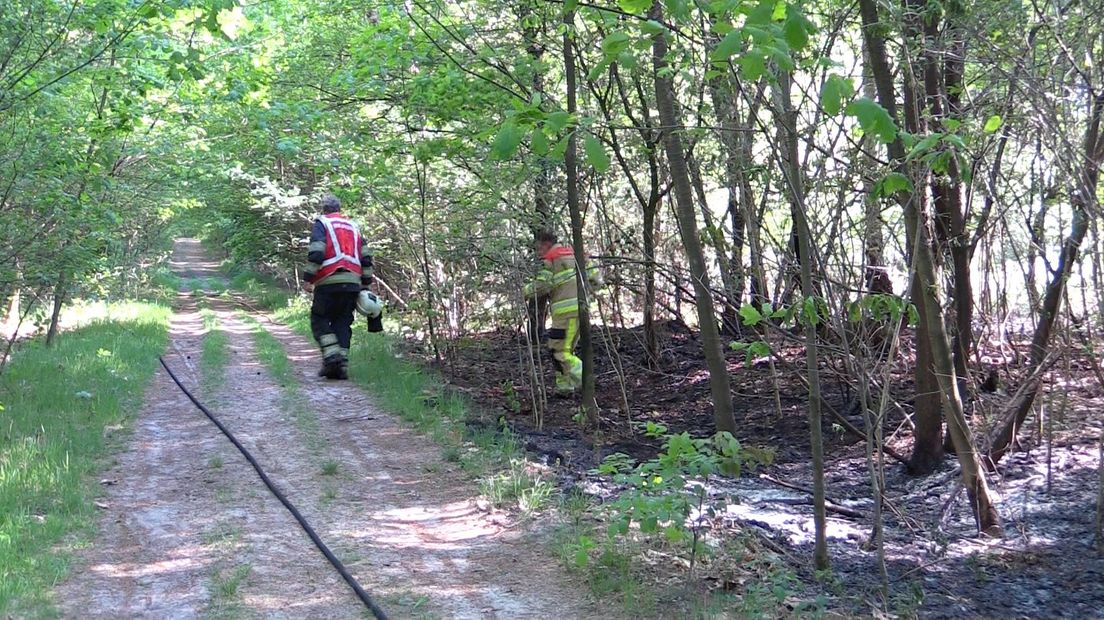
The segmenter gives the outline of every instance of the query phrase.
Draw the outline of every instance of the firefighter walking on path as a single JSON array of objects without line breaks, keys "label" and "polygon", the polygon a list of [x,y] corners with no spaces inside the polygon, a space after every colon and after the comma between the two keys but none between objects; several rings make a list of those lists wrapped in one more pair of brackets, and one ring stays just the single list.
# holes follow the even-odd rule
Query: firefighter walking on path
[{"label": "firefighter walking on path", "polygon": [[318,375],[331,379],[348,379],[348,356],[351,343],[352,327],[359,294],[373,282],[372,260],[358,226],[341,214],[341,203],[334,195],[325,195],[321,201],[322,213],[314,222],[310,237],[306,267],[302,271],[304,286],[313,296],[310,319],[312,333],[321,350],[323,365]]},{"label": "firefighter walking on path", "polygon": [[[547,334],[547,347],[551,351],[556,367],[555,387],[558,393],[571,393],[582,385],[583,362],[573,353],[579,338],[579,307],[576,263],[572,246],[558,244],[556,236],[548,232],[540,232],[536,239],[536,249],[544,264],[534,280],[524,287],[525,298],[533,299],[548,296],[552,325]],[[597,269],[587,269],[587,280],[594,284],[600,284],[600,277]]]}]

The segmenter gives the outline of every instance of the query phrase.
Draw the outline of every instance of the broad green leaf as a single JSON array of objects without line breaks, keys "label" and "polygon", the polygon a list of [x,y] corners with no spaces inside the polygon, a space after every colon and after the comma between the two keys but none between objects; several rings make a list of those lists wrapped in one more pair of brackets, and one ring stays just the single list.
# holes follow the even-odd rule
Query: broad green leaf
[{"label": "broad green leaf", "polygon": [[783,36],[792,49],[800,51],[806,47],[809,41],[809,34],[807,28],[807,20],[796,10],[791,10],[783,26]]},{"label": "broad green leaf", "polygon": [[533,129],[531,140],[532,151],[538,155],[546,155],[549,150],[549,143],[546,134],[538,127]]},{"label": "broad green leaf", "polygon": [[912,191],[913,187],[911,182],[908,177],[903,174],[896,172],[891,172],[875,185],[875,194],[884,197],[889,197],[901,191]]},{"label": "broad green leaf", "polygon": [[664,25],[657,21],[652,19],[639,23],[640,28],[646,33],[653,36],[665,33],[667,29]]},{"label": "broad green leaf", "polygon": [[907,155],[905,160],[911,160],[924,155],[934,147],[944,135],[940,133],[932,133],[916,143]]},{"label": "broad green leaf", "polygon": [[764,319],[762,314],[753,304],[745,304],[739,308],[739,314],[744,325],[749,327],[753,327],[759,324]]},{"label": "broad green leaf", "polygon": [[774,0],[761,0],[748,14],[746,23],[750,24],[763,25],[772,22],[777,4]]},{"label": "broad green leaf", "polygon": [[714,61],[726,61],[741,48],[743,40],[743,36],[740,30],[732,30],[720,41],[714,49],[711,55]]},{"label": "broad green leaf", "polygon": [[984,131],[991,134],[997,131],[1001,126],[1003,122],[1001,115],[994,115],[989,117],[984,126]]},{"label": "broad green leaf", "polygon": [[571,119],[571,115],[567,112],[563,111],[558,111],[549,114],[545,122],[546,126],[553,132],[558,132],[566,127],[569,123]]},{"label": "broad green leaf", "polygon": [[501,160],[506,160],[513,156],[522,139],[522,133],[513,121],[508,121],[501,128],[492,146],[492,155],[494,159]]},{"label": "broad green leaf", "polygon": [[846,109],[847,114],[856,118],[865,133],[874,135],[881,141],[886,144],[893,142],[897,134],[897,129],[893,120],[885,109],[879,104],[871,99],[863,97],[849,104]]},{"label": "broad green leaf", "polygon": [[766,71],[766,66],[765,61],[761,56],[755,55],[748,55],[741,58],[739,62],[741,70],[741,76],[750,82],[756,82]]},{"label": "broad green leaf", "polygon": [[608,56],[614,56],[630,44],[630,38],[626,33],[621,31],[615,31],[603,38],[601,45],[601,50]]},{"label": "broad green leaf", "polygon": [[802,314],[803,324],[807,325],[816,326],[820,324],[820,317],[818,305],[816,298],[810,295],[809,297],[805,298],[802,305]]},{"label": "broad green leaf", "polygon": [[843,106],[843,102],[853,94],[853,86],[850,80],[837,74],[831,74],[823,85],[821,91],[821,104],[829,115],[833,116],[839,114]]},{"label": "broad green leaf", "polygon": [[647,11],[652,6],[652,0],[618,0],[619,7],[625,12],[635,14],[640,14]]},{"label": "broad green leaf", "polygon": [[588,163],[592,166],[599,172],[604,172],[610,167],[610,159],[602,143],[593,134],[587,134],[584,142],[584,146]]}]

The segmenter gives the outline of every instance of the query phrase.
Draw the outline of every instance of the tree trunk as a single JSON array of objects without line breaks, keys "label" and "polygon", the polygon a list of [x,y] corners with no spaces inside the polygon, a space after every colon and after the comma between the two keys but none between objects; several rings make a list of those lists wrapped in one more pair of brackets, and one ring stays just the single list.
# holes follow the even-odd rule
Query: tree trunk
[{"label": "tree trunk", "polygon": [[644,208],[643,255],[644,265],[644,288],[643,315],[645,346],[648,364],[651,369],[659,369],[659,349],[655,323],[656,285],[655,239],[660,201],[658,179],[658,168],[653,165],[651,171],[653,181],[648,201]]},{"label": "tree trunk", "polygon": [[[583,365],[582,407],[589,427],[595,427],[598,419],[598,409],[595,398],[595,386],[593,362],[593,348],[590,328],[588,283],[583,234],[583,223],[578,194],[577,129],[569,134],[565,157],[567,200],[570,214],[578,293],[580,345],[580,355]],[[572,38],[574,31],[574,10],[566,10],[563,17],[564,28],[563,41],[568,113],[574,115],[577,110],[576,73]]]},{"label": "tree trunk", "polygon": [[[812,237],[804,201],[804,185],[798,157],[797,115],[790,102],[791,76],[784,74],[779,76],[779,98],[781,111],[780,132],[785,141],[785,151],[783,175],[791,201],[798,253],[802,258],[800,262],[800,281],[804,304],[819,296],[813,280]],[[805,325],[806,358],[809,393],[808,419],[810,428],[813,488],[814,524],[815,533],[814,564],[817,570],[826,570],[830,567],[826,539],[826,520],[824,466],[821,403],[817,339],[818,322],[806,318]]]},{"label": "tree trunk", "polygon": [[[1000,533],[999,516],[990,498],[985,476],[967,425],[956,378],[952,348],[946,331],[938,289],[938,267],[928,231],[931,221],[922,201],[923,191],[915,193],[900,192],[914,273],[912,290],[920,315],[920,324],[917,331],[918,353],[922,343],[927,342],[930,346],[932,364],[930,368],[918,359],[916,367],[918,397],[924,393],[919,391],[934,370],[939,397],[948,415],[948,423],[962,472],[963,482],[980,531],[995,535]],[[877,7],[875,0],[860,0],[863,33],[880,102],[894,119],[898,119],[892,74],[889,69]],[[921,443],[919,435],[921,422],[935,426],[939,411],[921,411],[918,398],[917,415],[918,435],[912,461],[918,464],[934,461],[931,457],[942,448],[941,434],[937,434],[931,444]],[[905,126],[913,135],[919,133],[921,122],[917,95],[909,65],[904,66]],[[889,154],[898,170],[907,174],[903,144],[898,135],[889,146]],[[911,175],[915,184],[918,175]]]},{"label": "tree trunk", "polygon": [[722,312],[722,323],[723,333],[730,336],[737,336],[740,332],[740,325],[737,310],[740,296],[727,263],[724,233],[716,223],[708,207],[704,184],[699,165],[695,157],[688,156],[687,160],[692,182],[709,239],[713,246],[718,270],[720,274],[724,293],[725,301]]},{"label": "tree trunk", "polygon": [[59,331],[59,324],[61,311],[64,304],[67,291],[67,275],[65,271],[62,271],[54,288],[53,305],[50,322],[46,337],[46,346],[52,346],[56,343],[56,339]]},{"label": "tree trunk", "polygon": [[990,497],[984,472],[967,423],[959,391],[951,346],[943,321],[939,296],[937,272],[929,243],[925,233],[927,224],[923,215],[916,207],[906,207],[906,218],[913,219],[917,236],[915,243],[915,267],[920,279],[921,298],[915,302],[926,307],[925,317],[931,337],[933,359],[942,401],[947,412],[949,429],[962,472],[962,478],[979,530],[990,535],[997,536],[1001,534],[1000,517]]},{"label": "tree trunk", "polygon": [[[711,296],[709,279],[697,231],[693,193],[681,138],[677,130],[680,125],[676,111],[674,85],[667,66],[668,43],[664,33],[658,33],[653,40],[653,64],[657,104],[661,125],[665,127],[664,144],[674,186],[677,219],[695,292],[695,298],[704,355],[709,372],[716,430],[735,432],[730,385]],[[657,0],[652,6],[650,16],[657,21],[663,22],[663,3]]]},{"label": "tree trunk", "polygon": [[745,193],[744,187],[747,183],[742,164],[739,131],[739,109],[736,103],[737,99],[730,76],[726,74],[711,79],[708,84],[717,120],[720,126],[719,139],[724,151],[725,184],[727,191],[727,212],[731,227],[731,247],[726,264],[721,268],[728,272],[731,284],[730,302],[734,308],[742,304],[746,278],[743,263],[743,257],[746,234],[745,216],[740,203],[746,192],[746,200],[751,200],[750,186]]},{"label": "tree trunk", "polygon": [[[937,379],[934,375],[926,311],[922,304],[916,303],[920,319],[916,329],[916,363],[914,369],[915,393],[914,409],[916,425],[913,450],[909,465],[910,474],[924,475],[932,472],[943,458],[942,417]],[[875,0],[860,0],[863,37],[871,72],[879,102],[896,122],[900,121],[892,71],[889,64],[880,18]],[[912,178],[905,157],[904,147],[899,137],[886,146],[897,172]],[[919,122],[911,82],[906,78],[906,126],[914,133]],[[916,222],[906,217],[906,253],[916,252],[911,243],[917,232],[910,227]],[[919,276],[913,272],[910,284],[913,300],[921,299]],[[900,196],[899,200],[906,205],[917,199],[923,198],[921,194]]]}]

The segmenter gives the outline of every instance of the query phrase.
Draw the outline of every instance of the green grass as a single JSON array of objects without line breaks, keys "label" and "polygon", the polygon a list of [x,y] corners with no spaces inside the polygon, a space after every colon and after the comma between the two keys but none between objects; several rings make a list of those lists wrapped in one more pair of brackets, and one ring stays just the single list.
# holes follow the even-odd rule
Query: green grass
[{"label": "green grass", "polygon": [[527,514],[536,512],[543,508],[552,497],[555,489],[552,484],[527,471],[526,462],[521,459],[512,459],[508,468],[500,472],[483,476],[480,482],[480,491],[494,506],[499,507],[516,504],[521,511]]},{"label": "green grass", "polygon": [[205,331],[202,341],[200,364],[201,381],[206,391],[214,391],[222,387],[225,381],[225,369],[229,361],[230,353],[230,340],[228,334],[220,328],[219,320],[214,312],[207,307],[200,310]]},{"label": "green grass", "polygon": [[216,618],[236,618],[242,615],[240,596],[240,589],[252,572],[251,565],[243,564],[229,570],[219,569],[212,574],[209,586],[210,600],[206,616]]},{"label": "green grass", "polygon": [[328,460],[323,463],[321,469],[323,475],[330,476],[334,476],[338,473],[339,469],[339,465],[336,461],[332,460]]},{"label": "green grass", "polygon": [[157,365],[157,357],[168,344],[168,307],[132,302],[106,306],[110,320],[92,321],[81,328],[61,334],[56,348],[48,349],[36,341],[20,347],[0,378],[0,478],[0,617],[40,617],[52,615],[51,588],[67,573],[70,551],[90,541],[98,513],[92,502],[100,491],[94,476],[105,468],[108,449],[122,438]]}]

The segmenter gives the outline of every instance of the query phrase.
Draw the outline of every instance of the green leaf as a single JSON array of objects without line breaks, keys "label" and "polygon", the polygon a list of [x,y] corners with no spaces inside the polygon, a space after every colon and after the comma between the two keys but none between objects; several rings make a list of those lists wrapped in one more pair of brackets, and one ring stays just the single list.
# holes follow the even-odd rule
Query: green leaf
[{"label": "green leaf", "polygon": [[584,141],[584,146],[588,163],[592,166],[599,172],[605,172],[610,167],[610,159],[602,143],[593,134],[588,134]]},{"label": "green leaf", "polygon": [[820,317],[818,305],[816,298],[812,296],[808,296],[803,302],[802,307],[802,322],[806,325],[817,326],[820,322]]},{"label": "green leaf", "polygon": [[849,104],[846,109],[847,114],[856,118],[865,133],[875,135],[881,141],[886,144],[893,142],[897,134],[896,124],[885,109],[879,104],[871,99],[864,97]]},{"label": "green leaf", "polygon": [[652,4],[652,0],[618,0],[619,7],[625,12],[635,14],[640,14],[648,10]]},{"label": "green leaf", "polygon": [[1003,120],[1000,115],[994,115],[989,117],[984,126],[984,131],[991,134],[995,132],[1002,126]]},{"label": "green leaf", "polygon": [[774,16],[777,4],[774,0],[762,0],[748,13],[747,20],[747,24],[756,24],[761,25],[770,23]]},{"label": "green leaf", "polygon": [[739,314],[744,325],[749,327],[753,327],[759,324],[764,319],[762,314],[753,304],[745,304],[739,308]]},{"label": "green leaf", "polygon": [[783,36],[792,49],[797,50],[802,50],[807,46],[809,39],[805,18],[795,10],[791,10],[783,26]]},{"label": "green leaf", "polygon": [[531,147],[534,153],[538,155],[546,155],[549,150],[549,143],[546,134],[539,127],[533,129],[531,140]]},{"label": "green leaf", "polygon": [[750,82],[758,81],[766,71],[766,66],[765,61],[761,56],[755,55],[749,55],[742,57],[739,61],[741,72],[741,76],[746,80]]},{"label": "green leaf", "polygon": [[935,146],[944,135],[940,133],[932,133],[915,144],[906,157],[906,161],[912,160],[925,154]]},{"label": "green leaf", "polygon": [[492,155],[495,160],[505,160],[511,158],[516,151],[522,139],[522,133],[513,121],[508,121],[501,128],[492,146]]},{"label": "green leaf", "polygon": [[562,111],[559,111],[549,114],[545,122],[546,126],[553,132],[558,132],[567,126],[571,120],[571,116],[568,112]]},{"label": "green leaf", "polygon": [[844,100],[848,99],[854,93],[852,82],[848,79],[836,74],[831,74],[823,85],[821,91],[821,104],[829,115],[838,115],[842,108]]},{"label": "green leaf", "polygon": [[743,40],[743,36],[741,32],[737,30],[732,30],[717,44],[711,55],[713,61],[726,61],[741,48]]},{"label": "green leaf", "polygon": [[619,31],[615,31],[603,38],[601,45],[602,51],[608,56],[614,56],[629,45],[630,41],[630,37],[625,32]]},{"label": "green leaf", "polygon": [[646,33],[653,36],[665,33],[667,29],[664,25],[657,21],[651,19],[639,24],[640,28]]},{"label": "green leaf", "polygon": [[913,187],[909,178],[903,174],[896,172],[891,172],[885,176],[882,180],[877,183],[874,189],[875,194],[884,197],[889,197],[901,191],[912,191]]}]

